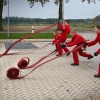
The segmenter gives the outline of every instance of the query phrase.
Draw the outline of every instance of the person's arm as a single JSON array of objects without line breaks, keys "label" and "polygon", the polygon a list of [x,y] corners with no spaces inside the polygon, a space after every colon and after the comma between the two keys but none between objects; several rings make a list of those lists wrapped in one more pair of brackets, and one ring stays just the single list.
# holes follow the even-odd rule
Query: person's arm
[{"label": "person's arm", "polygon": [[95,40],[92,41],[87,43],[89,47],[90,46],[95,45],[98,41],[97,42],[98,35]]},{"label": "person's arm", "polygon": [[73,42],[73,38],[68,42],[65,43],[68,44]]},{"label": "person's arm", "polygon": [[57,41],[58,39],[59,41],[60,36],[61,35],[57,34],[56,33],[55,38],[52,42],[54,45]]},{"label": "person's arm", "polygon": [[67,43],[67,46],[70,47],[78,44],[79,42],[80,44],[80,40],[77,36],[72,42]]},{"label": "person's arm", "polygon": [[60,21],[58,24],[59,29],[63,31],[65,28]]},{"label": "person's arm", "polygon": [[100,49],[99,47],[98,52],[100,55]]}]

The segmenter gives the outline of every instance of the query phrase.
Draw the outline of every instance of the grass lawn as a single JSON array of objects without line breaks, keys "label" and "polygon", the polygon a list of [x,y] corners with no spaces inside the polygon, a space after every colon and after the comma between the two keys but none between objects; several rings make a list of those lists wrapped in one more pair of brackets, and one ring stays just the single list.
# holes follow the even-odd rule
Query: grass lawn
[{"label": "grass lawn", "polygon": [[[0,39],[19,39],[29,34],[27,33],[10,33],[8,38],[8,34],[6,33],[0,33]],[[27,39],[53,39],[54,37],[53,33],[39,33],[35,34],[32,36]],[[69,38],[72,36],[68,35]]]}]

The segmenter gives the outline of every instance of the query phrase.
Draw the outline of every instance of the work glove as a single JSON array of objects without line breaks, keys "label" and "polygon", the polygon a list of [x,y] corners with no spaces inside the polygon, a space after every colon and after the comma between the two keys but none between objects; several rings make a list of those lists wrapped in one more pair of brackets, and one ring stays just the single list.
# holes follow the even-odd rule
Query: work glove
[{"label": "work glove", "polygon": [[61,43],[60,46],[64,48],[65,46],[66,48],[66,43]]},{"label": "work glove", "polygon": [[82,44],[85,46],[87,46],[89,44],[86,42]]},{"label": "work glove", "polygon": [[98,52],[96,52],[95,51],[94,56],[98,56]]}]

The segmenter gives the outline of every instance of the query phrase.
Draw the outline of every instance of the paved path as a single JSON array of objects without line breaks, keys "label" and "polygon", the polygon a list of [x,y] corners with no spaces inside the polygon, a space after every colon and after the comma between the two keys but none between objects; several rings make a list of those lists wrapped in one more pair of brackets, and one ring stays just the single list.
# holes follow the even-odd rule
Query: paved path
[{"label": "paved path", "polygon": [[[18,80],[10,80],[10,79],[6,77],[6,73],[9,68],[13,67],[17,67],[17,62],[23,57],[29,57],[30,61],[30,64],[34,63],[42,57],[48,54],[52,51],[53,51],[55,47],[51,45],[49,45],[48,48],[43,48],[45,49],[37,50],[36,52],[26,53],[28,54],[12,55],[4,56],[0,58],[0,100],[100,100],[100,78],[94,78],[94,74],[97,74],[98,65],[100,61],[100,56],[94,57],[93,59],[89,60],[86,58],[79,56],[80,60],[80,65],[78,66],[72,66],[69,64],[73,63],[72,55],[71,53],[68,57],[65,55],[54,60],[43,65],[36,69],[36,70],[26,77],[22,79]],[[87,52],[91,53],[92,54],[96,51],[99,46],[98,44],[92,47],[88,48],[87,47]],[[39,47],[40,47],[48,43],[49,42],[34,42],[32,41],[33,44]],[[2,41],[0,44],[0,51],[2,54],[5,50],[5,47],[3,41],[7,41],[6,40],[2,40]],[[21,75],[24,75],[28,73],[32,70],[32,68],[30,69],[21,70]],[[15,49],[17,50],[10,50],[10,52],[25,51],[30,51],[26,49],[27,50]],[[53,55],[44,60],[44,61],[53,57],[55,57],[55,55]],[[73,48],[69,48],[70,50]]]}]

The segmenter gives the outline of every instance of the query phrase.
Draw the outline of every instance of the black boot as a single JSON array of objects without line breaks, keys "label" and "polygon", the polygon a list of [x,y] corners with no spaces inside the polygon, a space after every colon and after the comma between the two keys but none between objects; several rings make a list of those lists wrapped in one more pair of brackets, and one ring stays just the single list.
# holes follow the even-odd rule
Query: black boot
[{"label": "black boot", "polygon": [[90,59],[94,57],[92,56],[91,56],[86,59]]},{"label": "black boot", "polygon": [[67,53],[67,56],[69,56],[69,54],[72,52],[68,52],[70,53]]},{"label": "black boot", "polygon": [[93,75],[95,76],[93,77],[100,78],[100,76],[96,74],[97,75]]},{"label": "black boot", "polygon": [[63,55],[56,54],[56,56],[61,56]]},{"label": "black boot", "polygon": [[80,64],[71,63],[72,66],[78,66]]}]

